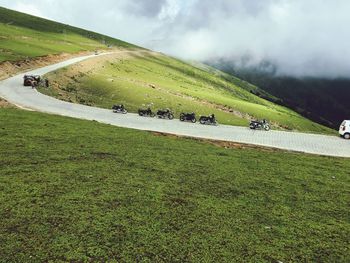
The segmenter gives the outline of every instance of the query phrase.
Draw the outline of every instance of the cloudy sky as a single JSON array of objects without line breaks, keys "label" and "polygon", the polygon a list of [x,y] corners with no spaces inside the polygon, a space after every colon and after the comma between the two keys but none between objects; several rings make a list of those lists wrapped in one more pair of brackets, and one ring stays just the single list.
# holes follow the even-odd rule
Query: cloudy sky
[{"label": "cloudy sky", "polygon": [[279,74],[319,76],[345,76],[350,77],[350,53],[349,49],[350,33],[350,0],[344,0],[161,0],[10,0],[0,0],[0,5],[99,32],[176,56],[186,59],[205,60],[220,58],[235,61],[240,61],[242,57],[249,58],[248,64],[256,64],[265,59],[277,65]]}]

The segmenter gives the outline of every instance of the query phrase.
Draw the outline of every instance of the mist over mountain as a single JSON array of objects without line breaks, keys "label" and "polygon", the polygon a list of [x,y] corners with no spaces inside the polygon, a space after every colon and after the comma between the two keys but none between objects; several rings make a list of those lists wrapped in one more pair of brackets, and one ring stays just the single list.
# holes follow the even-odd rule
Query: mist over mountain
[{"label": "mist over mountain", "polygon": [[236,76],[249,82],[280,99],[277,103],[293,109],[306,117],[329,127],[337,129],[342,121],[350,118],[350,110],[349,106],[350,96],[350,78],[306,77],[298,77],[280,74],[277,66],[270,62],[265,60],[255,65],[249,63],[249,58],[245,57],[239,61],[231,61],[224,59],[219,59],[206,61],[206,63],[223,71]]},{"label": "mist over mountain", "polygon": [[348,26],[350,22],[350,1],[346,0],[328,1],[306,0],[219,0],[215,1],[205,0],[105,0],[101,1],[93,0],[66,0],[58,1],[36,0],[0,0],[0,5],[103,33],[133,43],[160,51],[185,59],[204,61],[221,58],[235,62],[245,60],[247,64],[256,66],[265,61],[269,61],[276,66],[276,74],[301,77],[305,76],[333,78],[340,77],[349,77],[350,67],[350,51],[348,45],[350,38],[350,31]]},{"label": "mist over mountain", "polygon": [[214,3],[210,1],[197,1],[185,12],[179,12],[167,29],[162,40],[153,45],[157,48],[180,57],[205,61],[223,58],[228,61],[234,62],[238,65],[243,62],[243,67],[259,67],[267,61],[275,67],[275,74],[281,76],[285,75],[299,77],[323,77],[328,78],[349,77],[350,67],[350,52],[347,44],[350,39],[350,31],[347,25],[350,24],[350,2],[341,0],[336,2],[330,1],[303,1],[299,0],[293,1],[284,0],[254,1],[231,1],[219,0]]}]

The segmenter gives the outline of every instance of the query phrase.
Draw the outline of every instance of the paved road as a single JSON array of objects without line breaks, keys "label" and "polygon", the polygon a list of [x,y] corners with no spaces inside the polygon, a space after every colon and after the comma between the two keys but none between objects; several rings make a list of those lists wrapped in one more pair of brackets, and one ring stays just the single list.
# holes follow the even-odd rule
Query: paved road
[{"label": "paved road", "polygon": [[[277,131],[253,131],[247,128],[222,125],[217,127],[209,126],[203,126],[199,124],[183,123],[177,120],[172,121],[140,117],[135,114],[120,115],[113,113],[109,110],[64,102],[40,93],[30,87],[24,87],[22,84],[24,74],[21,74],[0,82],[0,96],[12,103],[20,107],[27,109],[88,120],[93,120],[121,127],[160,132],[192,137],[227,141],[257,145],[327,156],[350,157],[350,142],[334,136],[329,136],[289,132]],[[70,65],[96,56],[92,55],[71,59],[67,61],[28,72],[30,74],[37,74],[42,75],[54,70]]]}]

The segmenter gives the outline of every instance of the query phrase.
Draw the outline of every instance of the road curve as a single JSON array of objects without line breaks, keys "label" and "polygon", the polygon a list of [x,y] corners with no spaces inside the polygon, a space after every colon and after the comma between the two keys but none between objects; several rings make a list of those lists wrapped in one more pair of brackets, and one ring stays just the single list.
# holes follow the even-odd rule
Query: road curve
[{"label": "road curve", "polygon": [[[203,126],[199,124],[185,123],[175,120],[171,121],[165,120],[139,117],[138,115],[134,114],[121,115],[115,114],[110,110],[65,102],[42,94],[31,88],[22,86],[24,74],[20,74],[0,82],[0,96],[10,102],[24,109],[32,110],[76,118],[96,121],[121,127],[143,130],[159,132],[205,139],[220,140],[275,148],[287,150],[327,156],[344,157],[350,157],[350,142],[339,138],[335,136],[331,136],[279,131],[254,131],[244,127],[240,127],[221,125],[216,127],[212,126]],[[28,72],[28,74],[35,74],[42,75],[66,66],[94,57],[96,55],[90,55],[72,59]]]}]

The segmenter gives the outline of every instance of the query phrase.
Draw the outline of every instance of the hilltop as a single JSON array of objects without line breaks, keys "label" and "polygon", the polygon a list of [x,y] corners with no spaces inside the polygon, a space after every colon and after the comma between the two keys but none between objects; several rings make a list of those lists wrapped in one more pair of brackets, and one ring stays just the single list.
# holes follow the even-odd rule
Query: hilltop
[{"label": "hilltop", "polygon": [[0,62],[7,61],[15,61],[42,56],[56,54],[64,52],[69,53],[73,53],[81,51],[92,51],[98,49],[106,49],[110,47],[132,48],[136,46],[114,38],[86,30],[60,23],[22,13],[0,7]]}]

